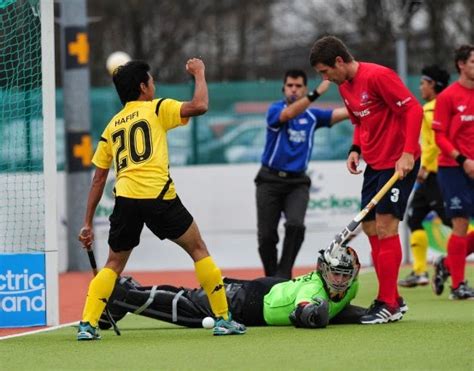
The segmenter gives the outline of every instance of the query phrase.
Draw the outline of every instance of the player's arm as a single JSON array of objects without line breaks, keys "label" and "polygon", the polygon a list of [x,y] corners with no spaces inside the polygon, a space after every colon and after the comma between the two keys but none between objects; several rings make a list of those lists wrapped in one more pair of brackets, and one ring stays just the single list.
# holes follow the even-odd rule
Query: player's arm
[{"label": "player's arm", "polygon": [[419,139],[422,120],[422,107],[417,103],[412,105],[405,113],[406,131],[405,145],[401,157],[395,164],[395,168],[400,175],[400,179],[402,179],[413,169],[415,162],[414,154],[419,143]]},{"label": "player's arm", "polygon": [[281,111],[279,118],[279,123],[284,123],[296,117],[300,114],[304,112],[312,103],[328,90],[330,83],[328,80],[323,80],[316,89],[312,92],[289,105]]},{"label": "player's arm", "polygon": [[474,159],[469,159],[457,149],[453,145],[446,134],[449,130],[448,126],[450,122],[449,107],[449,101],[441,94],[437,99],[433,123],[432,127],[435,132],[435,139],[438,146],[443,153],[453,158],[468,175],[469,177],[474,178]]},{"label": "player's arm", "polygon": [[93,227],[93,218],[98,204],[102,196],[108,175],[109,169],[105,169],[97,167],[95,171],[88,197],[84,226],[81,229],[78,239],[82,243],[84,248],[90,248],[94,240]]},{"label": "player's arm", "polygon": [[332,112],[330,125],[333,126],[333,125],[345,120],[349,118],[349,114],[347,108],[345,107],[338,107],[340,108],[335,108]]},{"label": "player's arm", "polygon": [[297,306],[295,310],[289,316],[290,320],[295,327],[308,328],[322,328],[326,327],[329,322],[329,315],[328,302],[325,300],[320,298],[316,298],[309,302],[300,302]]},{"label": "player's arm", "polygon": [[348,152],[348,157],[346,161],[346,166],[351,174],[358,174],[362,173],[362,170],[359,170],[358,167],[360,163],[361,152],[360,129],[360,125],[356,123],[356,119],[349,110],[349,114],[354,125],[353,139],[352,144]]},{"label": "player's arm", "polygon": [[[434,135],[430,135],[432,132],[433,110],[428,110],[424,110],[423,118],[421,140],[422,149],[421,160],[421,164],[417,179],[418,183],[423,183],[426,179],[429,174],[428,167],[436,161],[439,152],[436,143],[434,139]],[[425,126],[427,129],[423,129]]]},{"label": "player's arm", "polygon": [[302,286],[298,292],[295,299],[296,307],[290,315],[289,318],[292,323],[295,327],[310,328],[325,328],[329,322],[329,305],[327,300],[327,296],[323,294],[324,290],[320,281],[311,281]]},{"label": "player's arm", "polygon": [[[345,103],[347,112],[350,120],[354,127],[352,144],[348,152],[348,157],[346,161],[346,166],[348,170],[351,174],[360,174],[362,171],[358,169],[359,163],[360,163],[361,151],[360,128],[360,119],[354,115],[346,103]],[[346,102],[345,98],[344,102]]]},{"label": "player's arm", "polygon": [[[438,155],[438,148],[434,139],[434,135],[422,135],[421,142],[422,140],[422,145],[424,149],[422,152],[421,165],[426,167],[431,164],[435,161]],[[433,114],[434,112],[432,110],[424,112],[423,119],[427,126],[430,130],[430,133],[432,133],[431,128],[432,130]]]},{"label": "player's arm", "polygon": [[413,169],[415,161],[413,156],[419,145],[419,139],[423,115],[423,109],[419,103],[394,71],[387,69],[382,72],[377,74],[372,81],[372,89],[377,93],[396,115],[401,116],[401,121],[405,123],[405,141],[402,155],[396,163],[395,168],[400,175],[401,180]]},{"label": "player's arm", "polygon": [[181,105],[180,114],[182,118],[186,118],[201,115],[207,112],[209,99],[208,98],[208,90],[205,75],[205,67],[203,61],[197,58],[192,58],[186,62],[186,71],[194,77],[195,84],[193,97],[191,101],[185,102]]}]

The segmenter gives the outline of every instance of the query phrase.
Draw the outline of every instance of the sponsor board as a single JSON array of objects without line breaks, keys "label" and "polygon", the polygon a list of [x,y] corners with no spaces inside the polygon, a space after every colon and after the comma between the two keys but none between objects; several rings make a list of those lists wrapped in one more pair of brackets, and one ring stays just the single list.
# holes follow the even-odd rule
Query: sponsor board
[{"label": "sponsor board", "polygon": [[32,254],[2,254],[0,258],[0,328],[15,327],[24,327],[46,325],[46,299],[45,258],[44,253],[36,253]]}]

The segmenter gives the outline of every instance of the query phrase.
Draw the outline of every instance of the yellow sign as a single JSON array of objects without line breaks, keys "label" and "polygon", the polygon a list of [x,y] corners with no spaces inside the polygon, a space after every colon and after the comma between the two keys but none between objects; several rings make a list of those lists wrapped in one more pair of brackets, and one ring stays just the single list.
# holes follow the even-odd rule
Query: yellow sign
[{"label": "yellow sign", "polygon": [[92,141],[90,135],[83,135],[81,138],[81,143],[79,144],[75,144],[73,147],[73,157],[81,159],[81,162],[84,167],[88,167],[91,166],[92,154],[93,147],[92,146]]},{"label": "yellow sign", "polygon": [[77,57],[77,62],[80,64],[87,64],[89,60],[89,50],[90,50],[87,33],[82,32],[76,33],[76,40],[68,43],[68,51],[69,55]]}]

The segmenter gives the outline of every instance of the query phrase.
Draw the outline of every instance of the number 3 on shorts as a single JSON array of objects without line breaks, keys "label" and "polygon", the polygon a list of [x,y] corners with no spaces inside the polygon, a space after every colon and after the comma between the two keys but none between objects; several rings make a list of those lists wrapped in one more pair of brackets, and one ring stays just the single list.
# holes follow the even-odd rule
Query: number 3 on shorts
[{"label": "number 3 on shorts", "polygon": [[399,198],[400,190],[397,188],[393,188],[392,187],[391,192],[390,200],[394,203],[398,202]]}]

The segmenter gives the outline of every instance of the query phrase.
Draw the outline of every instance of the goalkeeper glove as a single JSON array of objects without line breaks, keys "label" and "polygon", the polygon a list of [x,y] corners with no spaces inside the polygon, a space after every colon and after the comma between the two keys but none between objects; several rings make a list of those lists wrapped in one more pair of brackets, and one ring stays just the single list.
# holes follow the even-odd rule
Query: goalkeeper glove
[{"label": "goalkeeper glove", "polygon": [[289,318],[292,323],[295,327],[310,328],[322,328],[326,327],[329,322],[329,316],[328,303],[324,299],[318,298],[314,298],[312,302],[300,302],[297,306],[295,310],[290,314]]}]

